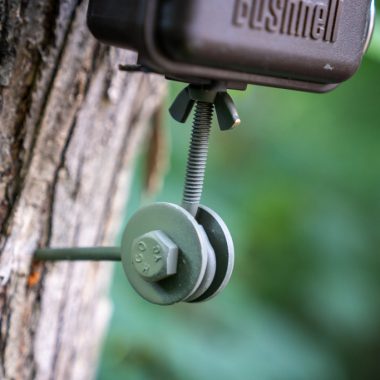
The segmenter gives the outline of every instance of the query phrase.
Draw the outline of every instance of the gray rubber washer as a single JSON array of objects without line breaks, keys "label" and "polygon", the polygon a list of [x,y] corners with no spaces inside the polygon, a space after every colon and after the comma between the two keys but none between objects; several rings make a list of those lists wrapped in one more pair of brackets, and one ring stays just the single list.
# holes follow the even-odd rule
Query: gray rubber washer
[{"label": "gray rubber washer", "polygon": [[[160,305],[170,305],[182,301],[191,295],[200,285],[205,274],[207,262],[207,246],[204,241],[200,227],[191,214],[178,205],[167,203],[157,203],[141,209],[131,218],[126,227],[122,241],[121,253],[123,267],[129,281],[138,294],[148,301]],[[133,241],[138,237],[155,230],[163,231],[179,248],[177,273],[169,278],[154,283],[144,280],[136,271],[132,263],[131,250]]]},{"label": "gray rubber washer", "polygon": [[199,224],[202,225],[215,252],[216,262],[216,273],[213,281],[207,291],[198,298],[190,302],[203,302],[211,299],[220,293],[227,285],[230,280],[233,271],[234,263],[234,244],[230,233],[226,225],[220,216],[212,210],[204,206],[200,206],[196,218]]}]

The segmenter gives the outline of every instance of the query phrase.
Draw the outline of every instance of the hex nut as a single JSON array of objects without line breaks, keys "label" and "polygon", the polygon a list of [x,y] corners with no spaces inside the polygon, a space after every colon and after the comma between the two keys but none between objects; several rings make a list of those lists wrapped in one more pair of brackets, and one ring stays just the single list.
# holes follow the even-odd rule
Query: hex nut
[{"label": "hex nut", "polygon": [[177,270],[178,252],[178,247],[163,231],[152,231],[135,239],[132,244],[132,261],[135,269],[141,277],[150,282],[157,282],[176,274]]}]

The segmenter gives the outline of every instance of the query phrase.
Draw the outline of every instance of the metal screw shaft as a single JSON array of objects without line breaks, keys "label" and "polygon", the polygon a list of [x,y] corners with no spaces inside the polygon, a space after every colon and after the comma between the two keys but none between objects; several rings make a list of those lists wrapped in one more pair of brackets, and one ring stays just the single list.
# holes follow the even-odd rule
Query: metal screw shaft
[{"label": "metal screw shaft", "polygon": [[76,248],[50,249],[52,248],[44,249],[40,249],[35,252],[34,259],[42,261],[121,261],[121,249],[117,247],[101,247],[97,248]]},{"label": "metal screw shaft", "polygon": [[212,103],[197,101],[193,125],[192,135],[187,165],[187,169],[182,206],[195,217],[200,203],[202,194],[206,167],[208,153],[209,139],[211,129],[214,106]]}]

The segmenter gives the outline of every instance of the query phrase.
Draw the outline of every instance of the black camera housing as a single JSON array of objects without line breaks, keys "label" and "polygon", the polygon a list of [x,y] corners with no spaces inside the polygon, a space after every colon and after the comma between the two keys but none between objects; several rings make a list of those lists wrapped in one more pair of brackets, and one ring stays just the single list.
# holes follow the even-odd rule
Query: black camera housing
[{"label": "black camera housing", "polygon": [[139,63],[147,69],[164,75],[169,78],[195,84],[208,84],[222,81],[228,88],[243,88],[247,83],[315,92],[327,92],[352,76],[359,67],[371,34],[374,12],[372,0],[90,0],[88,14],[88,25],[95,37],[110,45],[132,49],[139,53]]}]

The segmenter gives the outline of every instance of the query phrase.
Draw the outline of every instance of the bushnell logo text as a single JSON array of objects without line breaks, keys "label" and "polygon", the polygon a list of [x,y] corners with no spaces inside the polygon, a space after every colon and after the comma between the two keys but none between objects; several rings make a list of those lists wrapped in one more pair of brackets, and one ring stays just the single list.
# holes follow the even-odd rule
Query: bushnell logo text
[{"label": "bushnell logo text", "polygon": [[253,30],[258,30],[298,37],[307,38],[329,42],[335,42],[337,38],[339,26],[339,22],[342,10],[343,0],[331,0],[326,3],[303,0],[236,0],[234,9],[233,20],[233,25],[237,27],[247,27]]}]

